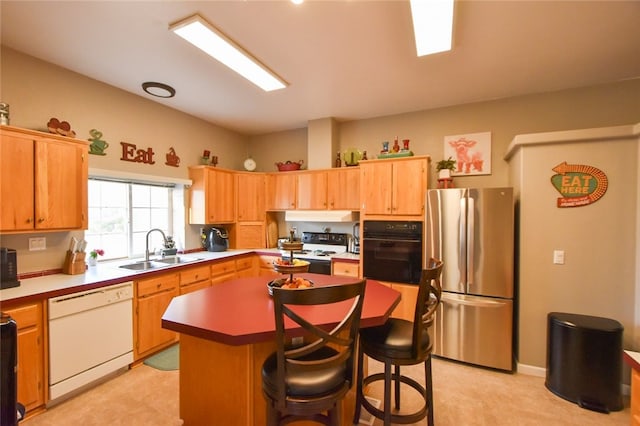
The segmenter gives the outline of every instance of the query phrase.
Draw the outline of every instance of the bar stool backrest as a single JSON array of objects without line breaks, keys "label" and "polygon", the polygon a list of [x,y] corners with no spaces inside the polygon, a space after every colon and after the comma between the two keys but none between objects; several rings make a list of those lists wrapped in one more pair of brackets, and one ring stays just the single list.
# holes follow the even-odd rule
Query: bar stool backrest
[{"label": "bar stool backrest", "polygon": [[441,301],[442,288],[440,279],[443,267],[443,262],[437,259],[431,258],[428,263],[427,268],[423,269],[421,277],[414,316],[412,350],[415,358],[422,358],[425,354],[431,350],[431,345],[426,347],[419,342],[423,335],[423,330],[428,330],[434,323],[436,312]]}]

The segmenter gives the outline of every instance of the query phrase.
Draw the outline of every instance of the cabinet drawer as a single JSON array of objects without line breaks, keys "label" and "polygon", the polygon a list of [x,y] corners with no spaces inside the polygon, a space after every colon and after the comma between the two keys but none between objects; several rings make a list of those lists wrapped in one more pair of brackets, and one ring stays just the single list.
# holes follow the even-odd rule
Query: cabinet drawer
[{"label": "cabinet drawer", "polygon": [[236,271],[238,271],[252,268],[253,266],[253,257],[246,257],[244,258],[236,259]]},{"label": "cabinet drawer", "polygon": [[5,313],[12,317],[12,318],[16,323],[18,331],[26,328],[35,326],[39,324],[41,306],[40,302],[36,304],[28,305],[13,309],[5,311]]},{"label": "cabinet drawer", "polygon": [[187,269],[180,272],[180,284],[181,286],[204,280],[208,280],[210,277],[210,266],[201,266]]},{"label": "cabinet drawer", "polygon": [[137,297],[144,297],[156,293],[176,288],[179,284],[179,276],[176,272],[175,274],[168,274],[153,278],[137,281]]},{"label": "cabinet drawer", "polygon": [[230,273],[234,273],[236,269],[236,260],[226,260],[228,261],[223,261],[215,263],[216,264],[211,265],[211,277]]},{"label": "cabinet drawer", "polygon": [[354,277],[359,277],[359,265],[358,263],[334,261],[332,265],[333,269],[333,275],[338,275]]},{"label": "cabinet drawer", "polygon": [[259,267],[262,268],[273,268],[273,262],[279,258],[281,256],[262,255],[259,258]]}]

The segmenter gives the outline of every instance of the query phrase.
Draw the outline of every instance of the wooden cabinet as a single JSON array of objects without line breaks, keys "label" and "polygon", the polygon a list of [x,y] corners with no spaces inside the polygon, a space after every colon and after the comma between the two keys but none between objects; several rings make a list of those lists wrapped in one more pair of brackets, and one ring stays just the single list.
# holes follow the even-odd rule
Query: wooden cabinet
[{"label": "wooden cabinet", "polygon": [[0,130],[0,197],[2,204],[0,211],[0,232],[27,232],[31,231],[87,229],[87,219],[88,142],[38,132],[3,126]]},{"label": "wooden cabinet", "polygon": [[296,208],[302,210],[323,210],[328,208],[327,197],[328,171],[309,171],[296,173],[297,179],[297,185]]},{"label": "wooden cabinet", "polygon": [[415,309],[419,287],[418,285],[412,285],[399,283],[385,282],[380,281],[380,283],[398,291],[401,295],[400,301],[392,313],[390,317],[404,319],[413,322],[414,319]]},{"label": "wooden cabinet", "polygon": [[211,286],[210,275],[210,267],[207,265],[203,266],[196,266],[181,270],[179,274],[180,280],[180,287],[179,294],[181,295],[205,288]]},{"label": "wooden cabinet", "polygon": [[236,193],[235,186],[236,180],[234,171],[207,166],[194,166],[189,168],[189,176],[192,181],[192,186],[190,190],[189,217],[189,223],[194,224],[213,224],[232,223],[236,220],[235,201]]},{"label": "wooden cabinet", "polygon": [[236,177],[237,181],[237,222],[252,222],[265,220],[265,194],[266,178],[264,174],[252,173],[237,173]]},{"label": "wooden cabinet", "polygon": [[640,426],[640,372],[633,367],[631,370],[631,394],[630,403],[631,425],[634,426]]},{"label": "wooden cabinet", "polygon": [[425,197],[427,185],[427,175],[428,157],[409,157],[393,160],[388,159],[382,160],[369,160],[360,162],[360,182],[361,214],[367,216],[377,215],[384,216],[394,215],[399,216],[423,216],[425,212]]},{"label": "wooden cabinet", "polygon": [[296,172],[282,172],[278,173],[266,174],[266,210],[290,210],[296,208],[297,181]]},{"label": "wooden cabinet", "polygon": [[252,254],[240,257],[235,260],[236,272],[236,277],[240,278],[243,277],[251,277],[256,275],[257,270],[256,261],[256,257]]},{"label": "wooden cabinet", "polygon": [[332,210],[360,210],[360,171],[358,167],[346,167],[330,170],[327,174],[327,200],[328,208]]},{"label": "wooden cabinet", "polygon": [[280,255],[265,255],[263,254],[259,256],[258,260],[259,264],[259,268],[258,275],[261,276],[267,276],[267,277],[280,275],[274,270],[273,265],[274,261],[280,258]]},{"label": "wooden cabinet", "polygon": [[134,359],[137,360],[168,346],[178,340],[178,335],[174,332],[162,328],[161,319],[172,298],[179,294],[179,274],[177,272],[158,275],[152,278],[135,281],[134,316]]},{"label": "wooden cabinet", "polygon": [[213,285],[227,281],[236,277],[236,259],[229,259],[215,262],[210,266],[211,280],[212,285]]},{"label": "wooden cabinet", "polygon": [[45,375],[44,348],[44,318],[42,302],[19,306],[5,311],[3,311],[15,320],[17,327],[17,398],[19,402],[23,404],[28,412],[44,406],[45,400],[45,390],[47,386]]},{"label": "wooden cabinet", "polygon": [[332,260],[332,275],[339,275],[355,277],[359,277],[359,263],[354,261],[336,260]]}]

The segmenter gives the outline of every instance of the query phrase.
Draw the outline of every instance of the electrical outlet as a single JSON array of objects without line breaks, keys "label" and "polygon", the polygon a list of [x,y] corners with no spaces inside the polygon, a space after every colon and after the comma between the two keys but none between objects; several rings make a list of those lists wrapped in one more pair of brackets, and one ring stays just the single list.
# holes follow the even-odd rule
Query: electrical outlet
[{"label": "electrical outlet", "polygon": [[565,252],[562,250],[554,250],[553,255],[553,263],[561,265],[565,263]]},{"label": "electrical outlet", "polygon": [[29,238],[29,251],[36,251],[45,250],[46,248],[46,238],[44,237],[38,237],[34,238]]}]

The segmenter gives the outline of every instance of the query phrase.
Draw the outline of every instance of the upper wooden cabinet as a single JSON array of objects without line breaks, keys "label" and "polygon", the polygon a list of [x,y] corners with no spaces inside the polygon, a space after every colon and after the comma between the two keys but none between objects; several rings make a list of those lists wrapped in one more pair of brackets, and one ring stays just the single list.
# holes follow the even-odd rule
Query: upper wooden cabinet
[{"label": "upper wooden cabinet", "polygon": [[427,175],[428,157],[406,157],[408,158],[395,159],[369,160],[360,162],[360,184],[361,214],[366,216],[379,215],[390,215],[421,216],[425,213],[424,209],[427,184]]},{"label": "upper wooden cabinet", "polygon": [[265,221],[265,198],[266,178],[264,174],[252,173],[238,173],[236,177],[237,179],[237,220],[240,222],[261,221]]},{"label": "upper wooden cabinet", "polygon": [[308,171],[296,173],[297,181],[297,189],[296,208],[302,210],[315,210],[328,208],[327,196],[328,180],[328,175],[332,172],[324,171]]},{"label": "upper wooden cabinet", "polygon": [[3,126],[0,130],[0,197],[2,201],[0,212],[0,232],[27,232],[31,231],[87,229],[88,142],[40,132]]},{"label": "upper wooden cabinet", "polygon": [[235,198],[236,194],[235,177],[236,173],[232,170],[228,170],[207,166],[194,166],[189,168],[189,176],[192,181],[192,186],[190,192],[190,201],[189,224],[210,224],[231,223],[236,220],[236,211]]},{"label": "upper wooden cabinet", "polygon": [[297,177],[295,172],[283,172],[279,173],[266,174],[266,210],[289,210],[296,209]]},{"label": "upper wooden cabinet", "polygon": [[359,210],[360,196],[360,172],[358,167],[346,167],[345,168],[333,169],[327,173],[327,199],[328,209],[335,210]]}]

